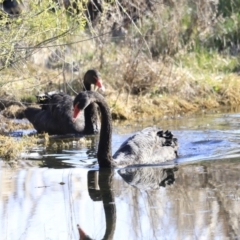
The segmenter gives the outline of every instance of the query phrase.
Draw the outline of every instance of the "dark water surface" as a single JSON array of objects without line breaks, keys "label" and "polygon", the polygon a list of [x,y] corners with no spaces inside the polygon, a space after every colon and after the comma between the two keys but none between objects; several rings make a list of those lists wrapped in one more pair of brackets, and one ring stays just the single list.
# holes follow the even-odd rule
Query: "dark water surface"
[{"label": "dark water surface", "polygon": [[137,123],[131,124],[125,123],[114,126],[113,143],[113,153],[122,142],[134,132],[145,127],[153,125],[172,130],[178,139],[180,144],[179,157],[176,161],[165,163],[157,166],[108,170],[98,170],[95,156],[99,137],[90,137],[80,141],[77,137],[52,139],[47,147],[42,146],[27,153],[21,155],[29,160],[22,161],[21,167],[12,168],[0,159],[0,240],[58,240],[79,239],[78,224],[91,239],[101,239],[132,240],[139,239],[148,240],[157,239],[240,239],[240,114],[209,114],[200,116],[170,120],[164,120],[153,123]]}]

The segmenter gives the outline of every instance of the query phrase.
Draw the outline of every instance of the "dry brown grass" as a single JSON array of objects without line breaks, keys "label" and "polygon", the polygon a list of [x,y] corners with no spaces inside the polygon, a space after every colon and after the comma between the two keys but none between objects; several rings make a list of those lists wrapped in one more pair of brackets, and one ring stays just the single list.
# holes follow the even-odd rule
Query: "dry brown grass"
[{"label": "dry brown grass", "polygon": [[[17,130],[24,129],[32,129],[32,125],[28,122],[22,121],[15,121],[17,120],[7,118],[2,115],[0,115],[0,134],[2,133],[6,133]],[[11,111],[12,108],[13,110],[15,106],[11,106],[13,107],[8,107],[10,108],[6,110],[8,111]],[[15,116],[12,112],[11,116]]]},{"label": "dry brown grass", "polygon": [[15,105],[10,105],[10,106],[4,109],[1,113],[4,117],[9,118],[15,118],[20,119],[24,118],[24,114],[23,113],[24,107],[22,107]]},{"label": "dry brown grass", "polygon": [[4,159],[5,160],[14,160],[18,159],[21,152],[26,151],[30,148],[31,148],[37,144],[37,139],[34,137],[24,136],[24,137],[19,139],[8,136],[6,136],[0,135],[0,146],[1,144],[0,151],[0,157]]},{"label": "dry brown grass", "polygon": [[25,136],[20,138],[16,138],[6,135],[11,131],[23,129],[32,128],[32,127],[29,123],[17,122],[14,120],[3,117],[5,116],[0,115],[0,158],[4,159],[5,160],[15,160],[19,158],[21,152],[26,151],[37,144],[37,140],[35,137],[31,136]]},{"label": "dry brown grass", "polygon": [[[240,101],[239,89],[240,85],[238,84],[240,77],[236,74],[228,74],[216,73],[214,74],[202,72],[201,75],[193,69],[174,66],[171,62],[167,63],[159,62],[142,57],[142,61],[138,61],[133,68],[123,64],[124,60],[128,57],[130,62],[130,56],[119,54],[114,68],[108,67],[108,72],[102,71],[102,78],[107,88],[106,93],[106,98],[111,108],[114,119],[131,119],[150,116],[153,117],[159,117],[167,115],[174,115],[183,114],[196,111],[200,109],[209,109],[224,106],[234,106],[239,105]],[[10,106],[1,113],[8,117],[18,117],[22,110],[21,107]],[[56,78],[56,82],[53,78],[51,88],[50,88],[47,80],[43,78],[40,82],[43,90],[55,90],[60,80]],[[32,82],[28,87],[24,87],[24,91],[22,91],[23,87],[15,88],[16,91],[21,92],[25,95],[29,95],[34,92]],[[14,127],[9,123],[8,129],[25,128],[29,127],[26,125],[21,126],[16,123]],[[5,85],[11,88],[10,84]],[[114,61],[110,63],[114,66]],[[23,86],[28,86],[25,82]],[[78,87],[81,88],[81,83]]]},{"label": "dry brown grass", "polygon": [[[148,116],[155,117],[183,114],[201,109],[207,109],[225,106],[237,106],[240,102],[239,91],[240,84],[238,84],[240,78],[238,74],[231,73],[238,61],[237,57],[226,54],[212,53],[207,49],[205,53],[194,52],[195,40],[199,43],[204,42],[208,36],[212,36],[215,24],[220,23],[222,19],[218,19],[216,13],[216,2],[204,0],[200,2],[194,1],[181,0],[177,2],[171,1],[164,2],[160,1],[153,1],[154,5],[153,11],[146,12],[149,16],[137,22],[129,21],[129,25],[124,24],[123,18],[115,8],[120,6],[114,5],[108,6],[108,10],[104,11],[98,24],[89,27],[87,31],[78,31],[68,37],[69,44],[58,46],[53,43],[54,47],[45,46],[46,48],[38,49],[24,62],[3,70],[0,81],[0,94],[1,98],[11,99],[15,103],[20,101],[24,102],[29,96],[34,97],[37,93],[54,90],[63,90],[75,95],[69,88],[69,84],[76,91],[82,89],[81,80],[85,71],[90,68],[97,68],[102,74],[102,78],[107,88],[106,98],[111,108],[114,118],[123,119],[131,119]],[[125,37],[117,40],[112,38],[111,28],[114,21],[125,27],[126,33]],[[9,108],[2,113],[8,117],[16,117],[18,111],[13,108]],[[79,71],[72,71],[65,67],[75,63],[79,66]],[[109,10],[112,18],[106,18]]]}]

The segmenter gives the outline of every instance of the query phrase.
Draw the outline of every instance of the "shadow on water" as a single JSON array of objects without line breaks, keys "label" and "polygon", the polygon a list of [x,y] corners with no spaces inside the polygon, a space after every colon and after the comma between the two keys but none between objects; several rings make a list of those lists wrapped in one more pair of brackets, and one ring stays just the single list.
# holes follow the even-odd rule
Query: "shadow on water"
[{"label": "shadow on water", "polygon": [[[240,197],[240,164],[239,135],[240,115],[234,114],[213,116],[176,123],[175,120],[157,124],[165,129],[173,129],[180,143],[179,157],[176,161],[164,163],[157,166],[131,167],[120,169],[98,170],[96,162],[96,153],[98,137],[90,136],[84,144],[79,144],[79,139],[75,137],[64,139],[50,139],[50,143],[47,147],[41,146],[24,155],[29,163],[28,167],[11,168],[4,162],[0,160],[0,239],[22,240],[63,239],[79,239],[81,234],[82,239],[152,239],[240,239],[240,227],[239,223],[240,211],[239,205]],[[113,152],[133,132],[147,125],[119,125],[115,126],[113,137]],[[59,147],[53,147],[56,142]]]},{"label": "shadow on water", "polygon": [[26,152],[21,154],[21,157],[30,161],[34,165],[36,162],[39,167],[57,168],[55,169],[64,168],[72,168],[77,166],[80,167],[92,166],[97,164],[96,154],[98,142],[98,136],[88,136],[84,137],[72,136],[50,136],[47,146],[41,144],[37,147],[29,150]]}]

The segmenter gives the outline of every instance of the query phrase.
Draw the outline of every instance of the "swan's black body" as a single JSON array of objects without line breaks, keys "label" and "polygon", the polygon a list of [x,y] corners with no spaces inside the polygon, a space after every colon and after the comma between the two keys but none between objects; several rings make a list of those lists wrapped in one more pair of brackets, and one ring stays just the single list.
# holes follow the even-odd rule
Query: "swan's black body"
[{"label": "swan's black body", "polygon": [[[77,134],[75,133],[91,134],[98,133],[100,128],[99,123],[98,110],[96,104],[92,104],[87,107],[83,113],[73,122],[72,116],[73,110],[73,98],[65,93],[56,93],[51,95],[47,94],[44,100],[41,101],[41,109],[37,108],[30,107],[26,108],[24,112],[26,117],[33,125],[36,130],[40,133],[45,132],[51,134]],[[84,90],[90,90],[92,83],[100,87],[99,81],[100,79],[99,74],[95,69],[87,71],[84,77]]]},{"label": "swan's black body", "polygon": [[99,94],[95,92],[89,91],[79,93],[77,97],[74,100],[74,105],[81,111],[85,109],[89,104],[93,103],[97,103],[100,109],[101,113],[101,125],[100,138],[97,156],[100,168],[105,167],[110,167],[114,166],[121,167],[125,167],[131,165],[151,164],[155,164],[175,159],[177,156],[177,150],[178,148],[177,139],[173,137],[172,133],[168,131],[164,131],[158,128],[154,127],[150,127],[138,132],[124,142],[120,147],[116,153],[112,156],[111,148],[112,126],[112,121],[110,111],[108,106],[103,97]]}]

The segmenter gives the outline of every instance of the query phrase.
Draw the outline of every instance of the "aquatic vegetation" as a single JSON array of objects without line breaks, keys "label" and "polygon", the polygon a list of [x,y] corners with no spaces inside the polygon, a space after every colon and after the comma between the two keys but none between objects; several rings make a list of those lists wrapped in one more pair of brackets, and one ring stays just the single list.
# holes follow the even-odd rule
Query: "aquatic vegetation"
[{"label": "aquatic vegetation", "polygon": [[[32,129],[32,125],[27,121],[18,120],[14,119],[7,118],[0,114],[0,134],[3,133],[3,134],[11,132],[16,130],[25,129]],[[5,110],[7,111],[3,110],[5,112],[4,116],[8,111],[9,115],[7,116],[11,115],[16,116],[14,113],[14,112],[15,111],[11,112],[12,109],[15,109],[16,106],[13,106],[8,108]]]},{"label": "aquatic vegetation", "polygon": [[49,148],[56,149],[54,150],[61,149],[70,149],[74,147],[84,147],[91,146],[93,143],[92,139],[87,137],[81,137],[83,138],[69,139],[71,140],[65,139],[53,139],[49,142],[48,147]]},{"label": "aquatic vegetation", "polygon": [[9,136],[0,135],[0,158],[4,159],[5,160],[17,160],[19,157],[21,152],[26,151],[30,148],[31,148],[37,144],[37,139],[33,136],[25,136],[21,138],[16,138]]}]

